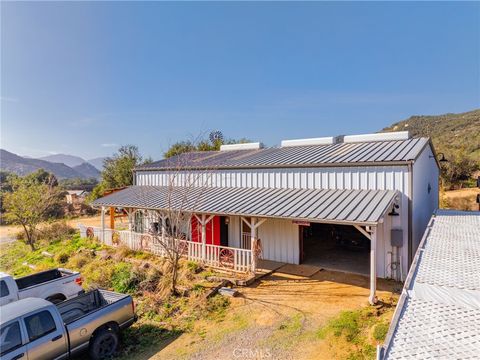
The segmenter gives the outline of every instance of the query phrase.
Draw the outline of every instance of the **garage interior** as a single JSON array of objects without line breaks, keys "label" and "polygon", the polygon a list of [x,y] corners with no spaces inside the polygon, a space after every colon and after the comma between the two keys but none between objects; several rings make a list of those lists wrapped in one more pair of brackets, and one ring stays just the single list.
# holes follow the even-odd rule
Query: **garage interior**
[{"label": "garage interior", "polygon": [[320,267],[326,269],[360,274],[368,276],[370,271],[369,265],[370,261],[370,240],[358,231],[355,227],[347,225],[339,225],[315,223],[310,223],[310,226],[300,226],[301,263]]}]

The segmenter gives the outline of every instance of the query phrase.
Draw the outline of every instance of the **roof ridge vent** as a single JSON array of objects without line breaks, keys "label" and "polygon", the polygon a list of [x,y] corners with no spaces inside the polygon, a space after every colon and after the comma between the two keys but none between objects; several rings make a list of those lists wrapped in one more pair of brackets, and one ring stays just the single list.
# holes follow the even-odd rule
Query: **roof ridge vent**
[{"label": "roof ridge vent", "polygon": [[369,142],[384,141],[389,141],[406,140],[410,139],[410,135],[408,131],[401,131],[397,132],[391,132],[379,133],[369,134],[351,135],[347,135],[343,137],[343,142],[346,143]]},{"label": "roof ridge vent", "polygon": [[262,148],[265,146],[260,142],[252,142],[248,143],[243,143],[233,144],[221,145],[220,147],[220,151],[224,151],[243,150],[257,150]]},{"label": "roof ridge vent", "polygon": [[338,136],[334,137],[328,137],[308,138],[304,139],[282,140],[281,143],[281,147],[291,147],[300,146],[323,145],[329,145],[338,143],[342,141],[343,136]]}]

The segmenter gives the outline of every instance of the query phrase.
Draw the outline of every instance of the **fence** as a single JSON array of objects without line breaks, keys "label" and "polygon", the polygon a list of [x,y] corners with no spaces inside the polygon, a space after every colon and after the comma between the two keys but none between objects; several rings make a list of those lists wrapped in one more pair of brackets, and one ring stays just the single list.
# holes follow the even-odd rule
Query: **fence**
[{"label": "fence", "polygon": [[[184,240],[175,240],[181,242],[173,247],[179,251],[181,255],[190,260],[202,263],[211,267],[238,272],[251,272],[252,256],[251,250],[207,244],[206,243],[204,248],[203,243]],[[105,228],[102,232],[102,227],[89,227],[79,224],[80,233],[81,237],[94,237],[106,245],[111,246],[115,246],[124,245],[133,250],[147,251],[159,256],[166,256],[165,246],[163,246],[159,237],[144,233],[139,233],[127,230],[114,230]]]}]

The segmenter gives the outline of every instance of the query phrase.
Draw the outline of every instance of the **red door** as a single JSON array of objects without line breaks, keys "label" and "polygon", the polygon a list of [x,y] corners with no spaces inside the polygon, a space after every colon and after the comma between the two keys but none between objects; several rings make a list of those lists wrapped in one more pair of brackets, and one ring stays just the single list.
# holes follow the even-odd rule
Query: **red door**
[{"label": "red door", "polygon": [[[206,244],[220,245],[220,216],[214,216],[213,219],[208,222],[206,226]],[[201,242],[201,227],[196,217],[192,217],[191,220],[192,237],[192,241]]]}]

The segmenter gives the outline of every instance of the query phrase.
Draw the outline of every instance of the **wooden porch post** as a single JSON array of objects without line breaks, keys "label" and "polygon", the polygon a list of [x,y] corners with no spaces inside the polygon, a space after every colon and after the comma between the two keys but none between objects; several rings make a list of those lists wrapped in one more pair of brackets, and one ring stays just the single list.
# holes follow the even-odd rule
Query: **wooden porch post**
[{"label": "wooden porch post", "polygon": [[369,301],[373,306],[377,302],[376,291],[377,274],[376,273],[376,261],[377,229],[376,225],[371,229],[370,238],[371,242],[370,247],[371,245],[370,252],[370,290]]},{"label": "wooden porch post", "polygon": [[115,228],[115,207],[111,207],[109,208],[110,214],[110,229],[114,230]]},{"label": "wooden porch post", "polygon": [[101,239],[102,243],[104,243],[105,233],[105,208],[103,205],[101,208],[101,231],[102,229],[101,235]]},{"label": "wooden porch post", "polygon": [[251,260],[252,258],[251,267],[251,271],[254,272],[256,271],[257,265],[256,249],[257,245],[256,231],[259,226],[263,224],[266,220],[266,219],[259,220],[255,217],[251,217],[250,222],[246,221],[246,219],[242,217],[241,220],[247,224],[250,228],[251,236]]},{"label": "wooden porch post", "polygon": [[252,262],[251,267],[252,265],[252,272],[254,273],[257,267],[257,258],[255,253],[256,245],[256,235],[255,237],[257,219],[253,217],[252,216],[250,225],[251,233],[251,246]]},{"label": "wooden porch post", "polygon": [[160,215],[161,225],[161,240],[163,244],[165,240],[166,224],[166,218],[165,214],[161,213]]},{"label": "wooden porch post", "polygon": [[198,215],[194,214],[194,215],[198,222],[201,226],[201,233],[202,251],[202,255],[201,253],[202,260],[206,260],[206,226],[214,217],[214,215],[206,216],[208,215],[202,214],[200,218]]},{"label": "wooden porch post", "polygon": [[205,260],[206,258],[206,224],[205,219],[206,221],[206,216],[207,215],[203,214],[201,216],[201,232],[202,250],[202,259]]}]

